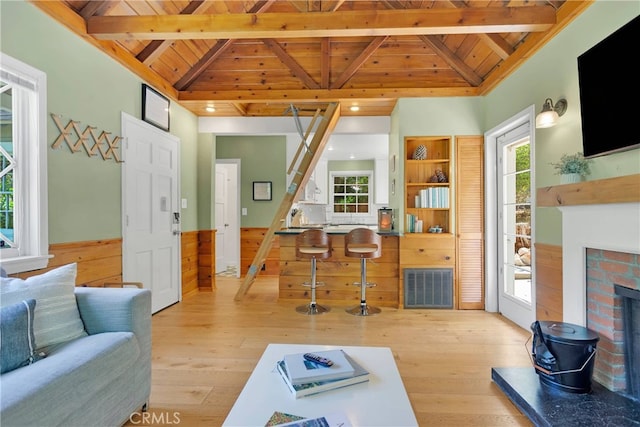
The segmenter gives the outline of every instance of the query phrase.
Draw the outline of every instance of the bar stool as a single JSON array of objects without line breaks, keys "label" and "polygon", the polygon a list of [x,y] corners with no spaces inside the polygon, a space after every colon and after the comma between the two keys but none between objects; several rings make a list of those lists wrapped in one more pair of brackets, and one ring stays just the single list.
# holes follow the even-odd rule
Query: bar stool
[{"label": "bar stool", "polygon": [[366,288],[376,286],[376,284],[367,282],[366,277],[366,260],[381,257],[382,251],[381,236],[372,230],[367,228],[355,228],[345,235],[345,256],[349,257],[360,258],[361,264],[361,281],[353,284],[361,287],[361,300],[359,305],[346,309],[346,313],[359,316],[365,316],[377,314],[382,311],[378,308],[367,305],[366,298]]},{"label": "bar stool", "polygon": [[311,259],[311,282],[305,282],[302,286],[309,286],[311,291],[311,300],[309,304],[299,306],[295,309],[298,313],[310,315],[322,314],[330,311],[330,308],[316,304],[316,287],[324,285],[322,282],[316,282],[316,263],[317,259],[325,259],[331,257],[331,253],[332,249],[330,236],[324,231],[319,229],[309,229],[299,234],[296,238],[296,258]]}]

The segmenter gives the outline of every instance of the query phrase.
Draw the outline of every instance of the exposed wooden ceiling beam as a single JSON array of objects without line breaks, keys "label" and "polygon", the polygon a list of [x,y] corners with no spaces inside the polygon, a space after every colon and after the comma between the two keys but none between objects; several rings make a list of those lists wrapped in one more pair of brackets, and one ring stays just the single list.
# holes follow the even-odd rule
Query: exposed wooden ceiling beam
[{"label": "exposed wooden ceiling beam", "polygon": [[338,14],[330,12],[298,13],[255,13],[208,15],[105,16],[93,16],[87,22],[88,33],[102,40],[135,38],[142,40],[167,39],[241,39],[274,38],[379,36],[384,35],[417,35],[516,32],[538,32],[547,30],[556,23],[555,9],[550,6],[530,6],[524,7],[500,7],[453,9],[345,11]]},{"label": "exposed wooden ceiling beam", "polygon": [[319,102],[323,101],[332,102],[337,101],[349,103],[360,100],[394,100],[398,98],[429,97],[458,96],[478,96],[478,89],[470,87],[421,88],[382,88],[360,89],[336,89],[332,90],[316,89],[278,90],[270,89],[246,91],[242,90],[212,91],[183,91],[179,93],[178,101],[226,101],[255,103],[260,102],[272,102],[276,101],[282,103]]}]

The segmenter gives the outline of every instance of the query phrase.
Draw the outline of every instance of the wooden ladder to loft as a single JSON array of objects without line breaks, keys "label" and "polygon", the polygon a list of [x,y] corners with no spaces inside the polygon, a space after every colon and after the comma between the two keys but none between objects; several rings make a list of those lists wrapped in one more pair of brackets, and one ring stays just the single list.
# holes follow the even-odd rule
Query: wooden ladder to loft
[{"label": "wooden ladder to loft", "polygon": [[[248,291],[265,261],[271,248],[275,232],[282,228],[282,224],[289,212],[293,204],[299,197],[307,183],[317,163],[323,152],[327,142],[337,123],[340,116],[340,103],[329,103],[325,109],[318,108],[309,125],[288,170],[288,174],[294,172],[292,181],[284,195],[282,201],[266,234],[240,287],[235,296],[234,300],[241,300]],[[320,120],[311,142],[307,145],[307,140],[319,118]]]}]

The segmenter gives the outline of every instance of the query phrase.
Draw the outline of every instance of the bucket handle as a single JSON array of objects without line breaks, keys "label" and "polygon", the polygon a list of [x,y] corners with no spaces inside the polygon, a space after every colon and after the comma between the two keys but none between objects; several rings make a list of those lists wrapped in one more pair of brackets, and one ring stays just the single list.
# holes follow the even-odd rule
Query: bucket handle
[{"label": "bucket handle", "polygon": [[580,372],[584,370],[584,369],[595,355],[597,351],[597,348],[594,348],[593,351],[581,367],[578,369],[567,370],[555,372],[550,371],[547,369],[540,366],[536,363],[534,358],[535,354],[528,351],[528,342],[532,339],[533,335],[527,339],[525,345],[529,358],[534,368],[548,375],[558,375],[563,374]]}]

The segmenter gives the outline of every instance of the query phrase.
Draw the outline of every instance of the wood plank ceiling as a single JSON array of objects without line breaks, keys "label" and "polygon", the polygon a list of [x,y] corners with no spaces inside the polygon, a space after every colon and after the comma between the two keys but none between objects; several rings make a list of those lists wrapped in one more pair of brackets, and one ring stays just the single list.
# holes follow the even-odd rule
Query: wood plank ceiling
[{"label": "wood plank ceiling", "polygon": [[[399,97],[481,96],[487,93],[592,3],[587,1],[472,0],[373,1],[357,0],[246,0],[106,0],[46,0],[32,3],[100,49],[116,59],[154,87],[198,116],[282,116],[292,103],[304,115],[312,115],[317,107],[333,101],[341,102],[341,115],[385,116],[391,113]],[[350,107],[356,105],[360,110],[353,112]]]}]

